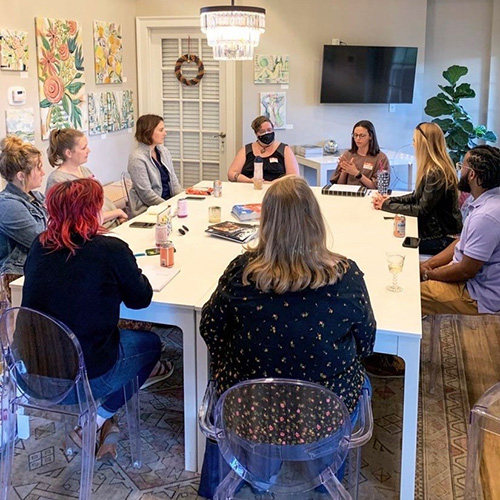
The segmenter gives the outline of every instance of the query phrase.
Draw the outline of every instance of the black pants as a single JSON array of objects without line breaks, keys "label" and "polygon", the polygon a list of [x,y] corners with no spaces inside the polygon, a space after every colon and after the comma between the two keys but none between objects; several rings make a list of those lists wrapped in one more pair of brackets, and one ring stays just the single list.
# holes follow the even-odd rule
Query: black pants
[{"label": "black pants", "polygon": [[435,255],[439,253],[450,245],[456,239],[449,237],[444,237],[440,238],[422,240],[419,245],[419,253],[422,254]]}]

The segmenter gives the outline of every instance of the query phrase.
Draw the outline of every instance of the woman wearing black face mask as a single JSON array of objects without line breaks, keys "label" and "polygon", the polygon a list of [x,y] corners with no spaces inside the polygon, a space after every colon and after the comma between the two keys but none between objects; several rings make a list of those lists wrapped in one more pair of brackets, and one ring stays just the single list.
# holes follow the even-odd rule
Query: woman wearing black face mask
[{"label": "woman wearing black face mask", "polygon": [[263,159],[263,169],[264,181],[271,182],[285,175],[292,174],[299,175],[299,169],[297,161],[290,147],[285,144],[275,140],[275,135],[273,126],[268,117],[264,116],[259,116],[252,122],[251,126],[257,137],[256,141],[240,149],[232,163],[228,171],[228,181],[251,183],[254,173],[254,162],[257,155]]}]

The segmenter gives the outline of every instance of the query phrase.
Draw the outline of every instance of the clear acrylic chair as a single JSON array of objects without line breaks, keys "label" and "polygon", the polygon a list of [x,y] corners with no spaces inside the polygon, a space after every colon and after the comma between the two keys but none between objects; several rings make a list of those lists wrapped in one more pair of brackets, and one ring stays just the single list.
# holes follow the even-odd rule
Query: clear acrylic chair
[{"label": "clear acrylic chair", "polygon": [[391,179],[389,187],[390,189],[395,190],[412,191],[415,185],[416,165],[413,146],[409,144],[401,147],[394,153],[393,157],[389,159],[391,167]]},{"label": "clear acrylic chair", "polygon": [[[363,396],[356,434],[352,434],[350,416],[343,402],[330,390],[317,384],[297,380],[276,378],[251,380],[239,383],[226,391],[215,404],[216,392],[213,382],[208,387],[199,412],[199,421],[202,432],[208,437],[217,441],[221,454],[232,469],[218,486],[213,500],[229,499],[234,497],[243,480],[259,492],[264,491],[281,498],[300,494],[322,485],[333,499],[348,499],[352,497],[337,478],[336,473],[345,461],[350,448],[358,448],[370,439],[373,427],[370,398]],[[355,475],[350,477],[356,499],[360,457],[358,453],[355,460]]]},{"label": "clear acrylic chair", "polygon": [[498,452],[500,443],[500,382],[487,390],[479,399],[472,409],[470,415],[470,420],[468,432],[465,494],[464,498],[468,500],[481,500],[485,498],[500,498],[500,485],[497,480],[500,455]]},{"label": "clear acrylic chair", "polygon": [[[90,498],[96,447],[96,409],[98,404],[92,396],[81,348],[77,338],[64,324],[45,314],[23,307],[7,309],[0,319],[0,340],[4,370],[2,382],[3,389],[1,414],[3,419],[1,448],[2,458],[0,465],[0,500],[7,500],[14,455],[14,446],[16,438],[16,411],[21,407],[28,414],[63,422],[67,431],[77,424],[82,430],[82,457],[80,495],[81,500]],[[132,464],[136,468],[141,467],[140,422],[137,379],[124,389],[126,397],[131,394],[126,406]],[[70,455],[73,451],[68,438],[65,444],[65,452]]]}]

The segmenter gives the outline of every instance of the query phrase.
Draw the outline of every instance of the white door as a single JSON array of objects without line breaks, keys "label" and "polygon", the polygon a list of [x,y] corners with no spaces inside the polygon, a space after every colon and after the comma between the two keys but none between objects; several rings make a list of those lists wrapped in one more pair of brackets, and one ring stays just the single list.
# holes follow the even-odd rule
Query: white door
[{"label": "white door", "polygon": [[[138,54],[139,114],[154,113],[163,116],[168,134],[165,143],[172,156],[176,173],[182,185],[188,187],[202,180],[226,180],[228,167],[235,154],[235,113],[234,63],[222,63],[213,59],[212,51],[199,27],[199,19],[195,17],[195,26],[190,26],[194,20],[186,21],[184,25],[166,26],[165,22],[169,18],[158,18],[158,24],[149,30],[147,53],[148,57],[140,58],[140,44],[138,28]],[[175,74],[174,69],[178,58],[189,53],[198,56],[203,62],[205,73],[199,84],[192,86],[181,84]],[[196,77],[199,68],[193,63],[184,63],[181,68],[182,73],[188,80]],[[143,19],[151,25],[151,18]]]}]

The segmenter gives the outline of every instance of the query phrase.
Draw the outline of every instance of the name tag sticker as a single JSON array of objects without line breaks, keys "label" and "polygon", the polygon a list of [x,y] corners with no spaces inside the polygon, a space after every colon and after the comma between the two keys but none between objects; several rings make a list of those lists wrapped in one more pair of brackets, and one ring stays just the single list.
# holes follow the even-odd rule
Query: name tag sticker
[{"label": "name tag sticker", "polygon": [[278,163],[278,159],[274,157],[270,157],[272,158],[269,158],[269,162],[272,163]]},{"label": "name tag sticker", "polygon": [[363,166],[364,169],[367,170],[371,170],[369,171],[373,170],[373,165],[374,164],[365,162]]}]

